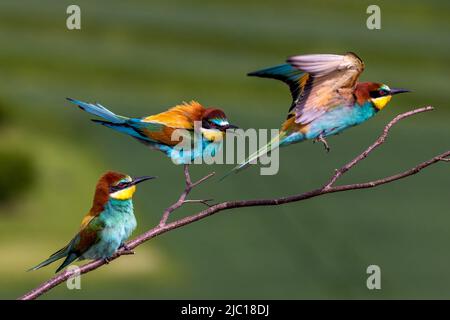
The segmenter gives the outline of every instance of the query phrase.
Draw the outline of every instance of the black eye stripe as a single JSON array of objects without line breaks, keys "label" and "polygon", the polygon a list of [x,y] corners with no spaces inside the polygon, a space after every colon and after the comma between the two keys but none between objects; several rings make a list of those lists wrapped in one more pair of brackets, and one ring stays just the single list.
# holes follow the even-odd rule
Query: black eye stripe
[{"label": "black eye stripe", "polygon": [[202,123],[202,127],[206,129],[209,129],[211,127],[211,123],[209,121],[205,120],[203,120]]},{"label": "black eye stripe", "polygon": [[203,128],[207,129],[216,128],[220,128],[220,126],[214,122],[210,120],[203,120],[202,125]]},{"label": "black eye stripe", "polygon": [[124,189],[128,186],[128,183],[126,182],[120,182],[120,183],[114,186],[111,186],[110,188],[110,192],[114,192]]},{"label": "black eye stripe", "polygon": [[371,98],[376,98],[385,96],[389,94],[389,92],[387,90],[381,89],[379,90],[370,91],[369,94]]}]

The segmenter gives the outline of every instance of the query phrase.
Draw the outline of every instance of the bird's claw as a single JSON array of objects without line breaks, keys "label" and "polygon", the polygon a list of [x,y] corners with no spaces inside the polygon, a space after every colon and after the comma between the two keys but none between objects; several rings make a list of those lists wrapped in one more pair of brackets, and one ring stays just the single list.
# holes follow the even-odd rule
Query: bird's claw
[{"label": "bird's claw", "polygon": [[105,263],[105,264],[109,264],[109,263],[111,260],[111,258],[105,258],[103,259]]},{"label": "bird's claw", "polygon": [[125,243],[124,243],[120,245],[119,249],[122,248],[126,250],[126,251],[130,251],[132,249]]},{"label": "bird's claw", "polygon": [[129,255],[127,254],[132,255],[136,253],[128,246],[128,245],[124,243],[125,244],[123,244],[119,247],[120,248],[118,249],[123,248],[122,254]]},{"label": "bird's claw", "polygon": [[327,152],[327,154],[330,150],[330,148],[326,140],[323,136],[322,134],[320,135],[315,139],[314,138],[314,142],[320,142],[324,145],[325,149]]}]

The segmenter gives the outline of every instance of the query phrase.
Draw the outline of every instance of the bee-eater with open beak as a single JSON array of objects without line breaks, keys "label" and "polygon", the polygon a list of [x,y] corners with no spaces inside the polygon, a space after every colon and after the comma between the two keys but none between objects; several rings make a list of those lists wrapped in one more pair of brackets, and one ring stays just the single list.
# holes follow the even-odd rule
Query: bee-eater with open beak
[{"label": "bee-eater with open beak", "polygon": [[[221,109],[215,108],[205,108],[200,103],[193,101],[175,106],[164,112],[158,114],[140,118],[129,118],[115,114],[99,104],[92,104],[68,98],[68,100],[79,106],[82,110],[103,118],[103,120],[92,120],[95,122],[131,136],[146,145],[163,152],[173,160],[176,164],[182,164],[191,163],[194,159],[203,155],[203,150],[209,150],[211,156],[215,155],[221,146],[226,130],[235,128],[237,127],[229,123],[225,114]],[[194,137],[195,121],[199,124],[199,135],[201,139],[201,148],[193,148],[190,150],[181,150],[177,146],[183,139],[177,134],[173,137],[174,131],[178,129],[184,129],[189,134],[191,141],[194,141]]]},{"label": "bee-eater with open beak", "polygon": [[134,178],[124,174],[110,171],[101,176],[96,187],[93,203],[91,208],[87,215],[83,218],[81,225],[80,230],[72,240],[63,248],[54,253],[46,260],[29,270],[36,270],[65,257],[64,261],[55,272],[58,272],[74,261],[86,259],[104,259],[108,262],[109,260],[120,247],[125,246],[125,242],[133,232],[137,225],[133,210],[133,205],[132,198],[137,184],[156,177],[145,176]]},{"label": "bee-eater with open beak", "polygon": [[245,161],[232,170],[238,171],[268,152],[277,148],[310,139],[323,142],[328,152],[329,149],[325,137],[337,134],[348,128],[361,124],[371,118],[386,106],[393,96],[410,90],[389,88],[386,84],[374,82],[356,82],[364,69],[364,62],[355,53],[348,53],[344,55],[322,54],[303,55],[290,57],[285,64],[247,74],[251,76],[278,79],[288,84],[293,100],[286,121],[282,124],[279,135],[266,145],[252,155]]}]

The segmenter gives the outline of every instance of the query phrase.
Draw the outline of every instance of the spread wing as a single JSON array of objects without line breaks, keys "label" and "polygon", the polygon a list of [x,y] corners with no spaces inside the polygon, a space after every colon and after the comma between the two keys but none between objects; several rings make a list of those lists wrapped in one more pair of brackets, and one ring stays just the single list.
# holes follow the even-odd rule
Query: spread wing
[{"label": "spread wing", "polygon": [[267,78],[276,79],[282,81],[288,85],[291,93],[292,98],[292,102],[291,107],[289,110],[290,111],[294,108],[297,102],[299,97],[302,93],[309,75],[287,63],[248,73],[247,76],[254,76],[263,78]]},{"label": "spread wing", "polygon": [[288,59],[288,63],[297,69],[307,73],[308,77],[303,82],[303,87],[300,93],[291,109],[295,115],[296,123],[306,124],[321,116],[330,109],[336,106],[354,102],[353,91],[359,76],[364,69],[364,63],[355,53],[348,53],[344,55],[320,54],[294,56]]}]

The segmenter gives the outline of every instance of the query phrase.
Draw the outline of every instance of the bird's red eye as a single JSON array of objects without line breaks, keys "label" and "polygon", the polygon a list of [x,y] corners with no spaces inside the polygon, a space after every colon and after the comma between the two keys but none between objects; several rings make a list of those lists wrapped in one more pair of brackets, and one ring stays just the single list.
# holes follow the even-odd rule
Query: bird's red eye
[{"label": "bird's red eye", "polygon": [[382,96],[386,95],[386,91],[384,90],[379,90],[379,95]]},{"label": "bird's red eye", "polygon": [[218,127],[216,123],[214,121],[210,120],[208,121],[211,128],[217,128]]}]

